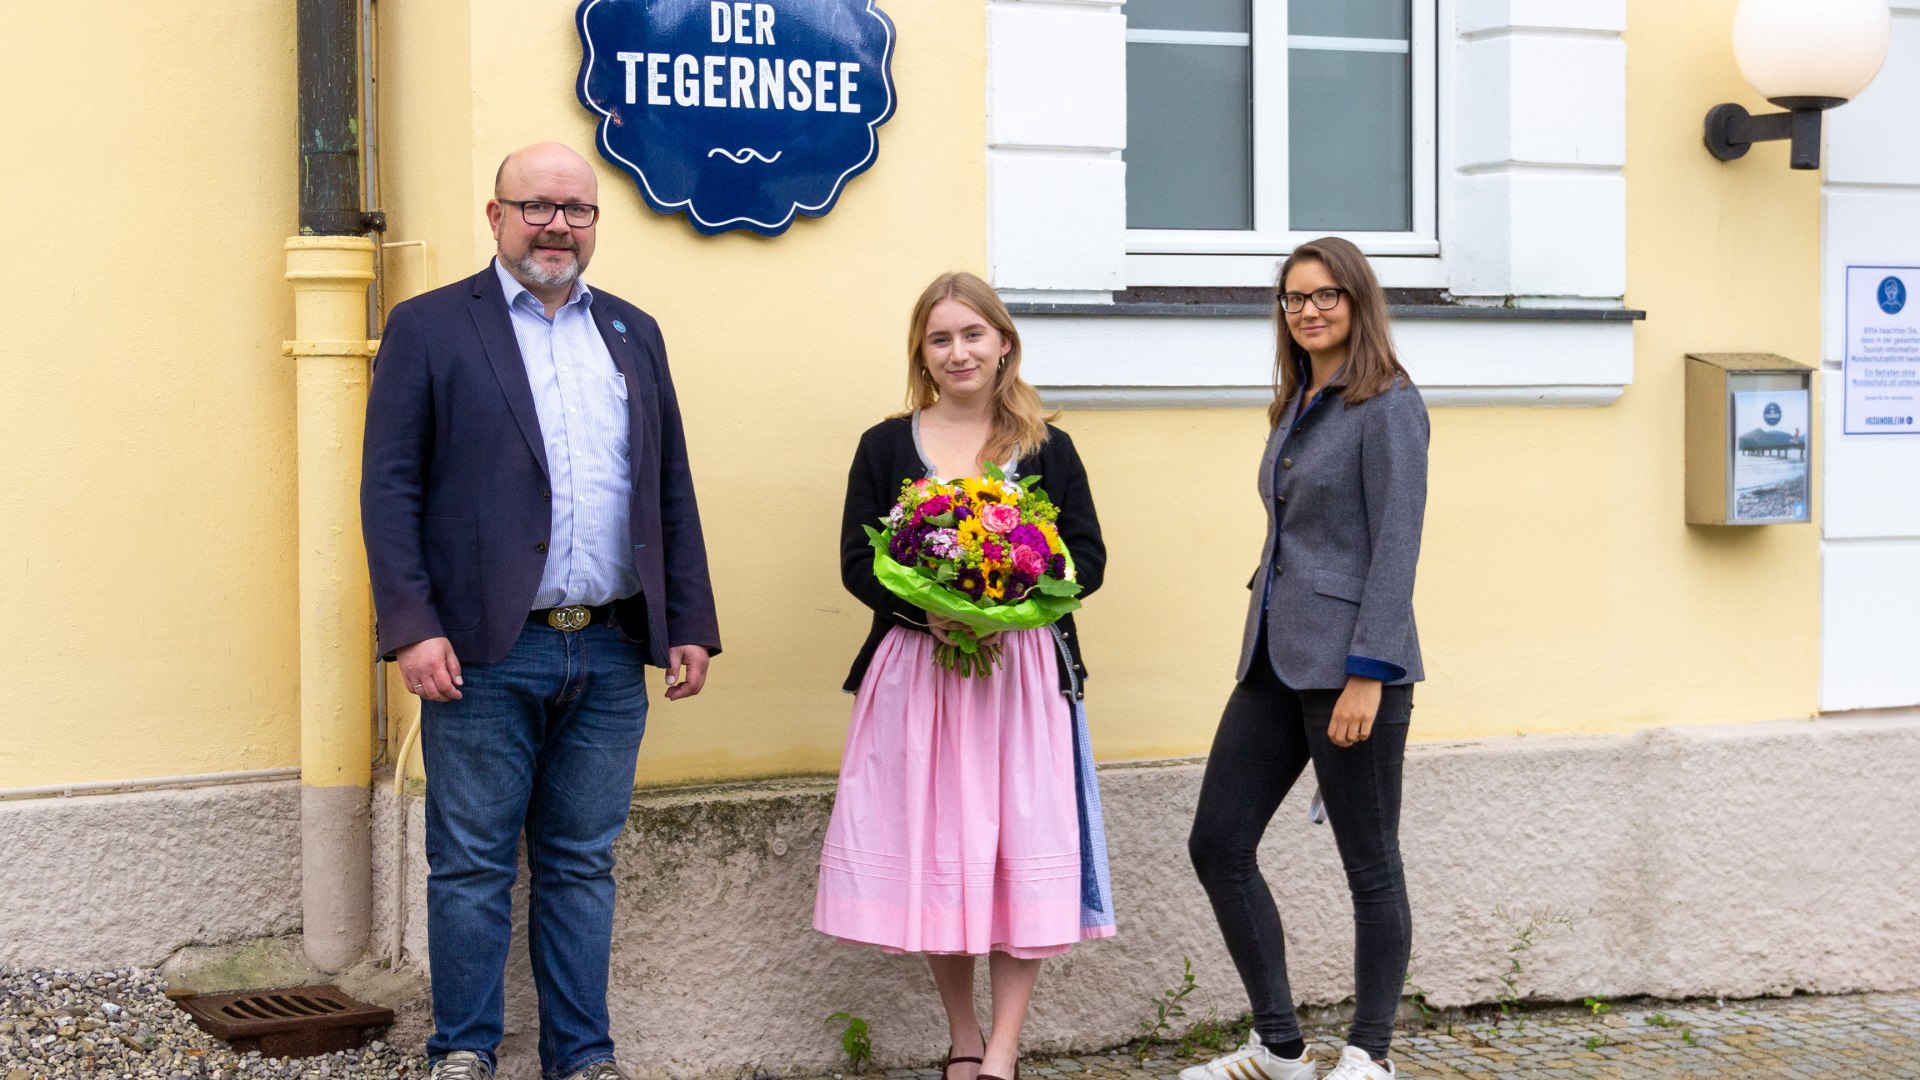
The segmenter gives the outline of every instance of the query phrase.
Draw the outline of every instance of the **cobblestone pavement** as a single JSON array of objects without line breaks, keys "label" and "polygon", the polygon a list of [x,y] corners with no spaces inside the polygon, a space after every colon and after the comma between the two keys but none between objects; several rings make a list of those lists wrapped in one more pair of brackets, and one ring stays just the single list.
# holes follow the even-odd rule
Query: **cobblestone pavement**
[{"label": "cobblestone pavement", "polygon": [[[1487,1020],[1437,1022],[1431,1028],[1400,1030],[1392,1056],[1400,1075],[1409,1079],[1468,1076],[1507,1080],[1578,1078],[1724,1080],[1920,1080],[1920,995],[1875,994],[1727,1002],[1622,1003],[1596,1015],[1586,1009],[1540,1010],[1495,1026]],[[1123,1051],[1058,1058],[1034,1057],[1022,1063],[1024,1080],[1171,1080],[1182,1067],[1207,1059],[1213,1050],[1182,1057],[1164,1048],[1143,1062]],[[1339,1028],[1310,1028],[1307,1036],[1327,1075],[1343,1041]],[[886,1071],[886,1080],[939,1080],[938,1069]]]}]

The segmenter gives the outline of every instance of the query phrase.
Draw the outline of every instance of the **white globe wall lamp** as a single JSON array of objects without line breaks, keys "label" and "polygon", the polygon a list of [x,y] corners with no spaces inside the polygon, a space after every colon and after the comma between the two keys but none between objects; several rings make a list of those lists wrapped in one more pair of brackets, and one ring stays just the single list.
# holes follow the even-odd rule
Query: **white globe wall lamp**
[{"label": "white globe wall lamp", "polygon": [[1743,76],[1762,97],[1788,111],[1754,116],[1738,104],[1721,104],[1708,111],[1705,122],[1705,145],[1713,156],[1726,162],[1744,156],[1753,142],[1790,139],[1790,166],[1795,169],[1819,168],[1821,112],[1852,100],[1872,82],[1885,61],[1891,37],[1891,15],[1887,0],[1741,0],[1734,17],[1733,40],[1736,59]]}]

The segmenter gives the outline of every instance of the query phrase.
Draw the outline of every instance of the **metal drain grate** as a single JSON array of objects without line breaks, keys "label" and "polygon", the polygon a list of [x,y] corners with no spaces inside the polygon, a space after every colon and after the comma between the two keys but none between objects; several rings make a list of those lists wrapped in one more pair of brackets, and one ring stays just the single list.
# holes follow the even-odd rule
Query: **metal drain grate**
[{"label": "metal drain grate", "polygon": [[198,1026],[242,1053],[255,1049],[266,1057],[304,1057],[361,1047],[368,1041],[372,1029],[390,1025],[395,1017],[390,1009],[358,1002],[334,986],[310,986],[232,994],[193,995],[176,1000]]}]

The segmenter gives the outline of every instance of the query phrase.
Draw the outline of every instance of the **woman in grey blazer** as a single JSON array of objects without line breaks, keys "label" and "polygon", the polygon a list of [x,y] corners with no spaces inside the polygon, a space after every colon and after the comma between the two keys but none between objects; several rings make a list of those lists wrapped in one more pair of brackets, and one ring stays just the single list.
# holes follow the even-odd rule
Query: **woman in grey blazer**
[{"label": "woman in grey blazer", "polygon": [[1313,1080],[1317,1068],[1305,1048],[1288,983],[1281,920],[1257,863],[1256,849],[1270,818],[1310,761],[1352,892],[1356,924],[1355,1017],[1331,1080],[1387,1080],[1395,1075],[1387,1053],[1409,954],[1410,918],[1398,842],[1402,763],[1414,684],[1423,676],[1411,602],[1425,503],[1429,425],[1422,398],[1393,354],[1383,292],[1362,253],[1346,240],[1327,238],[1299,246],[1283,264],[1277,281],[1275,393],[1258,485],[1269,524],[1251,599],[1238,675],[1209,756],[1189,848],[1253,1007],[1254,1031],[1240,1050],[1183,1072],[1181,1080]]}]

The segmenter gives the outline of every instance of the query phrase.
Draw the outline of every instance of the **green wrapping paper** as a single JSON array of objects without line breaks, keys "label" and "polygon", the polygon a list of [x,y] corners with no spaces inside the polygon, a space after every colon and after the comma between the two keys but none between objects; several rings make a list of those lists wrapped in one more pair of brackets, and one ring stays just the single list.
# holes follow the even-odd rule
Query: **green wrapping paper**
[{"label": "green wrapping paper", "polygon": [[1010,604],[982,606],[940,580],[931,569],[906,566],[894,560],[888,550],[889,532],[866,526],[870,544],[875,548],[874,577],[895,596],[918,608],[964,624],[969,629],[952,635],[958,644],[936,646],[935,659],[945,667],[968,676],[983,677],[990,673],[998,659],[998,644],[981,645],[978,635],[1048,626],[1082,605],[1077,596],[1082,587],[1072,579],[1075,572],[1071,554],[1066,552],[1067,580],[1044,576],[1026,599]]}]

